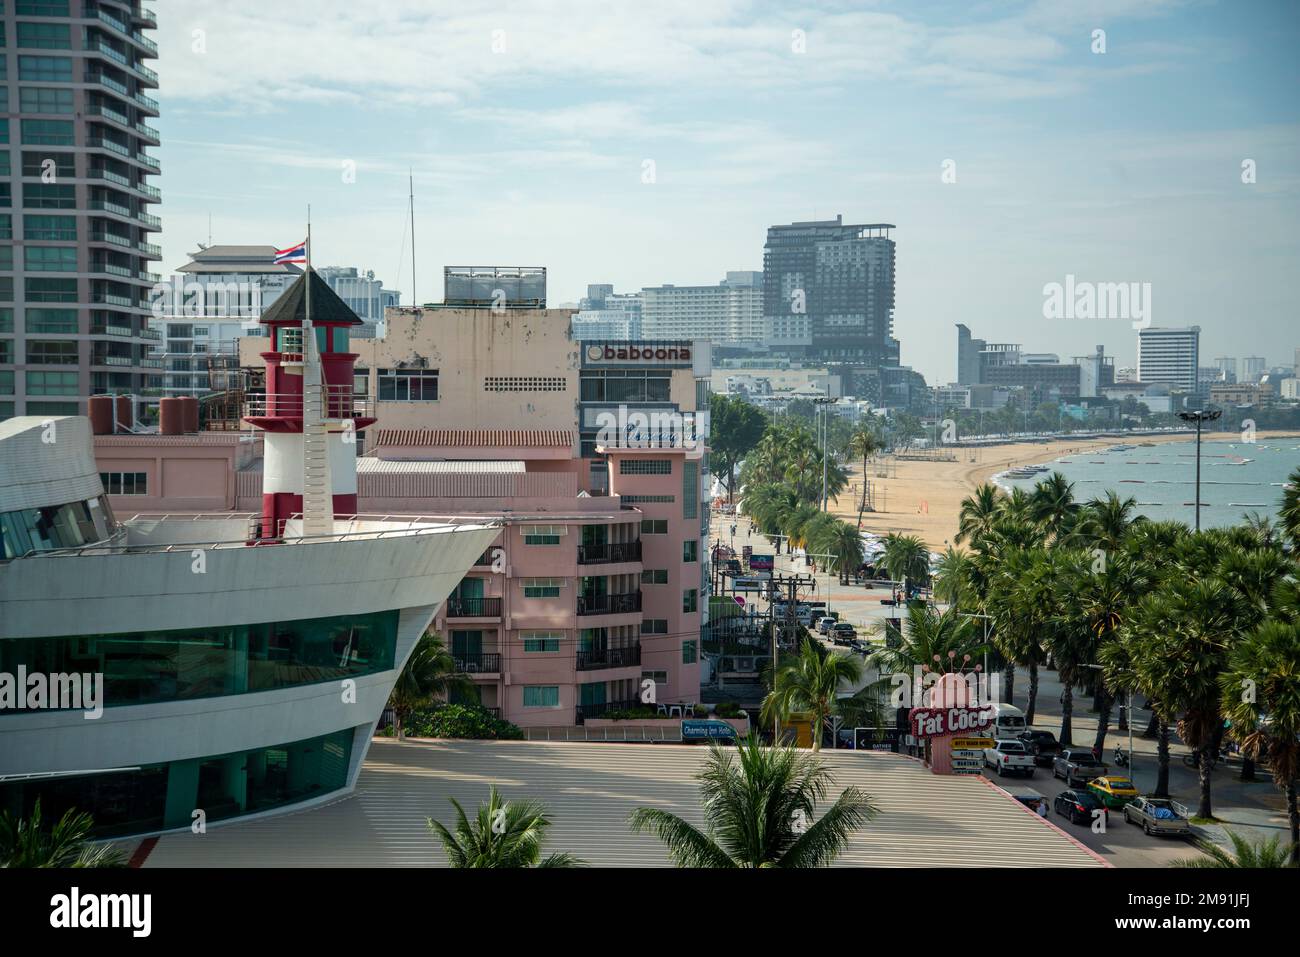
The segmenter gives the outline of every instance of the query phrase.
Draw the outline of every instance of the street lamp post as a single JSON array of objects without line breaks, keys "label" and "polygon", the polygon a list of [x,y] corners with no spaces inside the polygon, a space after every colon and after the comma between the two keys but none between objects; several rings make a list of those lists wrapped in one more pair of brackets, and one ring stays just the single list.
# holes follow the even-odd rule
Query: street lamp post
[{"label": "street lamp post", "polygon": [[1178,417],[1186,422],[1196,422],[1195,487],[1195,530],[1199,532],[1200,528],[1201,492],[1201,455],[1202,423],[1208,421],[1214,421],[1220,418],[1223,410],[1216,409],[1179,412]]}]

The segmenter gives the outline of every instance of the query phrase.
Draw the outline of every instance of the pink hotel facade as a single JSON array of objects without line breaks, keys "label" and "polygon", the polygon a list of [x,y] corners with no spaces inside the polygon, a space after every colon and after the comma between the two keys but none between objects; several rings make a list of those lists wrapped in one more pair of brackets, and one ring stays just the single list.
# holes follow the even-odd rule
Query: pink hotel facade
[{"label": "pink hotel facade", "polygon": [[[523,727],[568,726],[641,702],[651,679],[656,703],[699,702],[701,627],[707,614],[709,486],[706,449],[709,358],[707,343],[596,343],[571,340],[568,309],[430,307],[389,309],[384,339],[352,340],[357,392],[365,394],[376,423],[358,434],[358,512],[502,521],[501,535],[464,578],[435,618],[435,627],[473,681],[476,701]],[[251,433],[206,432],[186,435],[96,435],[96,457],[115,513],[261,511],[262,443]],[[249,338],[240,341],[241,365],[260,370],[269,339]]]}]

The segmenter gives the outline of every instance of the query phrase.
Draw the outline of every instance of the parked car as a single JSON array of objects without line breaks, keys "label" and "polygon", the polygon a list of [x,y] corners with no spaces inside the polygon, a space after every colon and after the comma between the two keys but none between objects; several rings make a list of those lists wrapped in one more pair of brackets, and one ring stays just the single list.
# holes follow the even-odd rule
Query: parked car
[{"label": "parked car", "polygon": [[1068,818],[1071,823],[1091,825],[1094,818],[1094,811],[1100,810],[1102,818],[1108,822],[1108,810],[1097,796],[1083,789],[1067,789],[1058,794],[1053,803],[1056,813]]},{"label": "parked car", "polygon": [[1041,803],[1047,802],[1047,798],[1036,790],[1027,786],[1015,785],[1000,785],[1000,787],[1019,803],[1036,812]]},{"label": "parked car", "polygon": [[1034,756],[1037,765],[1045,767],[1051,767],[1060,749],[1060,745],[1052,732],[1043,730],[1029,730],[1022,733],[1019,737],[1026,745]]},{"label": "parked car", "polygon": [[857,637],[855,628],[851,623],[843,622],[838,622],[830,628],[829,634],[834,644],[841,645],[849,645],[851,641]]},{"label": "parked car", "polygon": [[1133,781],[1128,778],[1116,775],[1107,775],[1089,780],[1087,787],[1109,808],[1121,808],[1139,796]]},{"label": "parked car", "polygon": [[1064,779],[1069,787],[1079,787],[1093,778],[1105,775],[1108,769],[1106,765],[1099,761],[1090,749],[1071,747],[1060,751],[1053,763],[1053,777]]},{"label": "parked car", "polygon": [[873,650],[871,644],[867,640],[859,638],[854,638],[850,643],[852,649],[856,652],[866,655],[870,654]]},{"label": "parked car", "polygon": [[826,635],[838,620],[830,615],[817,619],[816,630],[821,634]]},{"label": "parked car", "polygon": [[1145,834],[1170,834],[1178,836],[1188,837],[1192,834],[1187,807],[1169,799],[1139,796],[1123,808],[1125,822],[1142,826]]},{"label": "parked car", "polygon": [[984,750],[984,767],[996,769],[999,776],[1005,776],[1009,773],[1023,774],[1027,777],[1032,777],[1035,769],[1034,757],[1022,741],[1000,740],[993,746]]}]

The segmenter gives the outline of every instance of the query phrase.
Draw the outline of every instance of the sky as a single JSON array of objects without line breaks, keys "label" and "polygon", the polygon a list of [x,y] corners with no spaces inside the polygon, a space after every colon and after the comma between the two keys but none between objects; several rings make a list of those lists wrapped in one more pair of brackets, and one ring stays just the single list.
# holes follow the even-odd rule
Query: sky
[{"label": "sky", "polygon": [[311,206],[314,264],[368,268],[410,303],[413,289],[407,175],[414,177],[415,293],[420,302],[441,300],[443,265],[546,265],[551,305],[575,301],[597,281],[631,292],[649,285],[715,283],[729,270],[760,269],[767,226],[816,218],[897,225],[895,330],[905,362],[937,384],[956,379],[956,322],[979,338],[1072,357],[1104,345],[1119,366],[1135,365],[1137,333],[1128,319],[1044,318],[1045,285],[1067,281],[1149,283],[1153,326],[1201,326],[1201,358],[1255,355],[1289,366],[1300,343],[1300,96],[1300,4],[1289,0],[988,0],[779,4],[716,0],[551,0],[479,2],[313,0],[308,6],[245,0],[171,0],[158,6],[161,160],[163,272],[174,272],[202,242],[290,245],[303,239]]}]

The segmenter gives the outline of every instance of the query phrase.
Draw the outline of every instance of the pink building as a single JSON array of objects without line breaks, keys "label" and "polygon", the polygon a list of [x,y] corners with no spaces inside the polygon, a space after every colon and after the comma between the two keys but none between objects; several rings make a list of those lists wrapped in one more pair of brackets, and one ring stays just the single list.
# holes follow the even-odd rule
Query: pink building
[{"label": "pink building", "polygon": [[[522,727],[567,726],[635,705],[698,702],[700,682],[700,631],[707,612],[708,478],[704,445],[707,365],[692,342],[639,350],[632,359],[569,339],[568,310],[390,309],[385,338],[347,344],[357,357],[356,387],[378,424],[357,436],[356,505],[358,513],[501,520],[504,530],[439,610],[434,625],[474,683],[476,701]],[[133,483],[110,496],[116,513],[216,509],[263,513],[267,461],[250,435],[121,435],[96,438],[101,470],[145,471],[144,494]],[[168,480],[189,447],[231,449],[190,483]],[[259,371],[265,364],[266,338],[241,341],[242,364]]]}]

